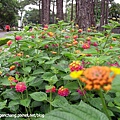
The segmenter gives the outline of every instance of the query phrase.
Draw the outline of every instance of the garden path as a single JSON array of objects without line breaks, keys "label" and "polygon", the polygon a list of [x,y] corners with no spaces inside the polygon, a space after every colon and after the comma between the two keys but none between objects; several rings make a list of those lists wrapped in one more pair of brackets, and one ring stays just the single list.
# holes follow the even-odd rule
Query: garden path
[{"label": "garden path", "polygon": [[13,31],[9,31],[11,32],[0,32],[0,38],[4,37],[8,34],[13,33]]}]

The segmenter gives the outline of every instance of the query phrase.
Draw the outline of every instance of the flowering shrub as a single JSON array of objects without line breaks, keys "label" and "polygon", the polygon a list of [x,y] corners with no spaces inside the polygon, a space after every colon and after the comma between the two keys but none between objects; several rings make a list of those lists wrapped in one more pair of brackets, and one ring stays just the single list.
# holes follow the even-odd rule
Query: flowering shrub
[{"label": "flowering shrub", "polygon": [[[60,21],[56,24],[46,25],[44,27],[40,26],[33,26],[32,30],[28,31],[26,28],[22,31],[13,33],[15,34],[9,39],[13,41],[8,41],[5,46],[3,46],[0,52],[0,85],[1,89],[0,104],[0,110],[2,113],[17,114],[21,113],[24,114],[34,114],[36,113],[45,114],[45,120],[56,120],[56,118],[61,119],[66,116],[66,120],[70,120],[70,116],[72,120],[89,119],[91,114],[91,120],[95,120],[99,116],[100,120],[116,119],[120,118],[120,113],[119,109],[120,105],[119,99],[120,95],[120,81],[119,83],[120,75],[120,43],[120,34],[114,34],[110,31],[115,27],[120,24],[112,21],[109,25],[103,26],[107,29],[105,34],[101,32],[93,31],[91,27],[86,31],[79,29],[79,25],[75,26],[73,22],[67,23]],[[102,108],[101,103],[103,106]]]}]

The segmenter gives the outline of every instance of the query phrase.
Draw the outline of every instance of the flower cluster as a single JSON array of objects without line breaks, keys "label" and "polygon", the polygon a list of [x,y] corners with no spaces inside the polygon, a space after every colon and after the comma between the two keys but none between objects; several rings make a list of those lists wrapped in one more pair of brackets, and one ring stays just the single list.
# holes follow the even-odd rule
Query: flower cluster
[{"label": "flower cluster", "polygon": [[56,92],[56,87],[54,85],[51,89],[47,89],[46,92],[47,93],[53,92],[52,93]]},{"label": "flower cluster", "polygon": [[85,89],[89,90],[96,89],[94,90],[99,90],[101,88],[106,91],[110,90],[111,88],[111,84],[115,76],[114,73],[111,77],[110,74],[111,71],[110,68],[105,66],[93,66],[93,67],[85,69],[85,71],[83,71],[83,76],[79,77],[80,80],[86,84]]},{"label": "flower cluster", "polygon": [[80,63],[79,61],[72,61],[74,62],[70,63],[69,67],[71,72],[76,71],[82,70],[83,68],[83,67]]},{"label": "flower cluster", "polygon": [[18,41],[22,39],[22,36],[16,36],[15,39],[16,40]]},{"label": "flower cluster", "polygon": [[10,77],[9,75],[8,80],[11,81],[15,80],[15,78],[11,76]]},{"label": "flower cluster", "polygon": [[68,88],[64,88],[62,85],[58,90],[58,94],[61,96],[68,96],[69,94],[69,89]]},{"label": "flower cluster", "polygon": [[87,93],[86,92],[85,90],[77,89],[77,92],[82,96],[83,96]]},{"label": "flower cluster", "polygon": [[90,48],[90,44],[86,43],[85,42],[82,46],[83,49],[89,49]]},{"label": "flower cluster", "polygon": [[[108,68],[110,67],[104,66],[94,66],[90,68],[86,68],[83,72],[83,70],[75,71],[71,72],[70,75],[73,79],[74,79],[78,78],[81,82],[85,83],[85,89],[88,90],[92,90],[92,89],[96,90],[100,90],[101,88],[106,91],[109,91],[111,88],[111,84],[116,75],[116,74],[120,74],[120,68],[112,67]],[[113,74],[110,73],[113,72]]]},{"label": "flower cluster", "polygon": [[9,46],[12,44],[12,40],[9,40],[7,43],[8,47]]},{"label": "flower cluster", "polygon": [[17,66],[14,65],[10,66],[10,71],[15,69],[16,67]]},{"label": "flower cluster", "polygon": [[54,33],[52,32],[48,32],[48,35],[51,37],[55,36],[54,35]]},{"label": "flower cluster", "polygon": [[15,87],[17,92],[24,92],[27,88],[26,84],[23,82],[18,82]]}]

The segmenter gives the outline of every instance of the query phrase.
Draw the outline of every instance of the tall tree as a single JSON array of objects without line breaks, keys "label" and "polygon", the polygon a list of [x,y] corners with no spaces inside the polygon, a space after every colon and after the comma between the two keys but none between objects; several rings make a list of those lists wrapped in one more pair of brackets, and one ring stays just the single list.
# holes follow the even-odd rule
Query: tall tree
[{"label": "tall tree", "polygon": [[109,1],[107,0],[101,0],[101,12],[100,25],[100,29],[101,31],[105,29],[102,28],[102,26],[108,23],[108,5]]},{"label": "tall tree", "polygon": [[42,25],[49,24],[50,16],[50,0],[42,0]]},{"label": "tall tree", "polygon": [[26,0],[30,3],[28,4],[32,4],[38,6],[39,10],[39,22],[41,25],[42,18],[42,14],[41,10],[42,12],[41,8],[42,0]]},{"label": "tall tree", "polygon": [[53,0],[52,3],[52,8],[53,6],[52,11],[52,23],[55,23],[55,18],[54,20],[55,16],[55,0]]},{"label": "tall tree", "polygon": [[73,0],[72,0],[71,7],[71,22],[73,19]]},{"label": "tall tree", "polygon": [[63,20],[64,19],[63,8],[63,0],[56,0],[57,10],[57,17],[59,20]]},{"label": "tall tree", "polygon": [[84,30],[86,30],[89,26],[89,18],[87,14],[88,10],[87,12],[87,7],[89,0],[76,0],[76,22],[79,26],[81,28]]},{"label": "tall tree", "polygon": [[95,17],[95,13],[94,8],[95,10],[95,4],[94,0],[89,0],[89,2],[87,4],[87,11],[89,12],[87,12],[89,19],[89,27],[97,25],[96,24]]},{"label": "tall tree", "polygon": [[17,20],[16,15],[17,17],[18,10],[19,4],[18,6],[18,1],[16,0],[0,0],[0,26],[3,30],[6,23],[7,24],[8,24],[12,26],[15,25],[15,24]]}]

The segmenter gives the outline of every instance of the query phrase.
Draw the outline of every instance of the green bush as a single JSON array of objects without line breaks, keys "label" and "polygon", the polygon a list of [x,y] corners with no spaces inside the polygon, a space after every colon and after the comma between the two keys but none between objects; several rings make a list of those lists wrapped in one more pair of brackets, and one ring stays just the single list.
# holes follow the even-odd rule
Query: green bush
[{"label": "green bush", "polygon": [[0,46],[5,45],[3,44],[7,44],[5,43],[11,39],[5,38],[0,38]]}]

